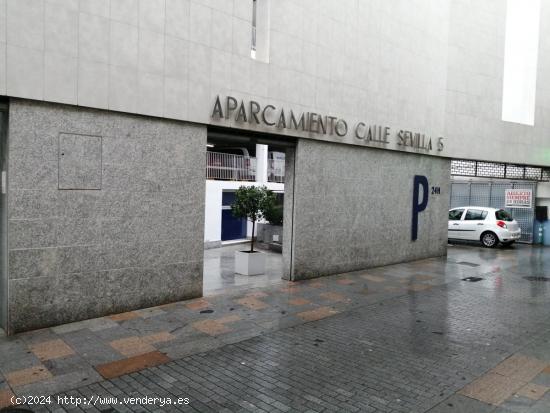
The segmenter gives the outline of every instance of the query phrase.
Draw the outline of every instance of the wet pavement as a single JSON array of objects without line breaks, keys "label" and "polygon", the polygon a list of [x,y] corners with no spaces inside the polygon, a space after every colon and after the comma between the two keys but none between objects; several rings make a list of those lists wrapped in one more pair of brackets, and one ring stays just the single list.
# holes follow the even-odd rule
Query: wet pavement
[{"label": "wet pavement", "polygon": [[[520,247],[491,250],[470,246],[449,246],[448,257],[418,261],[295,283],[283,283],[254,288],[27,333],[0,339],[0,403],[6,405],[12,395],[61,395],[42,406],[33,406],[34,411],[143,411],[238,412],[260,411],[327,412],[550,412],[550,282],[528,280],[524,278],[550,276],[550,255],[545,248]],[[91,404],[74,406],[69,397],[91,398]],[[123,398],[146,396],[162,398],[136,401]],[[169,405],[180,398],[189,398],[189,404]],[[461,281],[469,276],[483,278],[477,282]]]},{"label": "wet pavement", "polygon": [[[206,249],[204,255],[203,292],[205,296],[215,294],[232,291],[237,291],[250,288],[257,288],[280,284],[282,283],[281,277],[283,270],[282,254],[264,249],[260,250],[266,255],[266,273],[252,277],[234,273],[235,258],[234,257],[235,251],[250,249],[250,242],[227,245],[220,248]],[[259,249],[256,244],[255,249]]]}]

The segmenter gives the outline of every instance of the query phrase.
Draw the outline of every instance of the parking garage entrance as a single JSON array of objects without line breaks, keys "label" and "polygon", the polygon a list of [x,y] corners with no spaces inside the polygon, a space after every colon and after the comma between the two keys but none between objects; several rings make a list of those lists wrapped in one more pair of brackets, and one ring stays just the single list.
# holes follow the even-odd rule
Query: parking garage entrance
[{"label": "parking garage entrance", "polygon": [[[285,158],[287,153],[294,150],[295,140],[277,136],[217,128],[209,128],[207,138],[205,198],[205,217],[203,293],[205,296],[229,290],[239,290],[281,283],[286,272],[288,279],[289,269],[284,269],[283,251],[285,243],[291,241],[283,236],[284,221],[283,217],[285,208],[291,208],[293,204],[285,202],[285,192],[288,188],[285,179]],[[242,186],[266,187],[276,196],[275,214],[254,223],[255,231],[252,235],[253,226],[251,222],[233,214],[231,206],[235,199],[235,192]],[[235,252],[249,249],[251,237],[255,236],[255,246],[265,258],[265,269],[261,275],[245,275],[236,271]]]}]

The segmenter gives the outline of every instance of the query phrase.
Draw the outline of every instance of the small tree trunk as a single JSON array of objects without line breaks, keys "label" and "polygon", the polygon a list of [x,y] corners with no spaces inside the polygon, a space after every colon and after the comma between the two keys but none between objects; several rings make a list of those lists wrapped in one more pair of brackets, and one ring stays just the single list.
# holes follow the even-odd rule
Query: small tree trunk
[{"label": "small tree trunk", "polygon": [[255,224],[255,220],[252,220],[253,225],[252,229],[251,246],[250,253],[254,252],[254,240]]}]

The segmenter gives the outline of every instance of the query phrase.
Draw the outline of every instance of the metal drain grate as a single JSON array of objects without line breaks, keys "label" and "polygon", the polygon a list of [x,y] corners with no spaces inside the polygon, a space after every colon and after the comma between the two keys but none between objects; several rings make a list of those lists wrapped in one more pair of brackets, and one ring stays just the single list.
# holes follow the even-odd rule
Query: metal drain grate
[{"label": "metal drain grate", "polygon": [[464,281],[473,282],[477,282],[483,280],[483,278],[477,277],[467,277],[462,279]]},{"label": "metal drain grate", "polygon": [[540,282],[550,281],[550,278],[541,276],[525,276],[523,278],[529,281]]}]

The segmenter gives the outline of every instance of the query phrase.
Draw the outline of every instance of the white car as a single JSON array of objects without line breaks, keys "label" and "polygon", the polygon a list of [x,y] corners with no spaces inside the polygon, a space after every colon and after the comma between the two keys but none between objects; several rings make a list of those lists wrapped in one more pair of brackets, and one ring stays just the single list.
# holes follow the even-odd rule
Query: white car
[{"label": "white car", "polygon": [[521,230],[518,224],[509,213],[502,209],[483,207],[466,206],[449,210],[448,233],[448,239],[461,240],[480,241],[486,247],[490,248],[495,247],[500,243],[506,245],[510,245],[521,238]]}]

